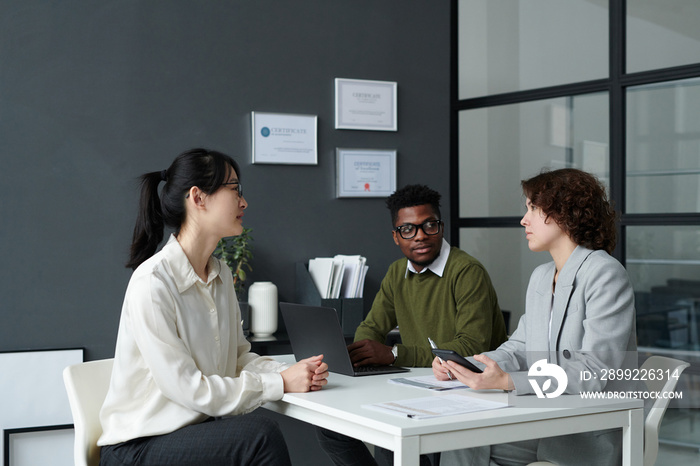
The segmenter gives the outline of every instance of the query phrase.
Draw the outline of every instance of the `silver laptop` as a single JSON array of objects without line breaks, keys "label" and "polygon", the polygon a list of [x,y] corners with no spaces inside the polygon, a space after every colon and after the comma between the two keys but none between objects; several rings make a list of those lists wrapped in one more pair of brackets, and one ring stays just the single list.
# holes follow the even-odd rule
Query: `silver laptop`
[{"label": "silver laptop", "polygon": [[329,371],[350,376],[359,376],[408,372],[410,369],[394,366],[367,366],[353,367],[348,351],[336,310],[334,308],[296,304],[281,302],[280,307],[294,355],[297,361],[319,354],[324,354],[324,360],[328,365]]}]

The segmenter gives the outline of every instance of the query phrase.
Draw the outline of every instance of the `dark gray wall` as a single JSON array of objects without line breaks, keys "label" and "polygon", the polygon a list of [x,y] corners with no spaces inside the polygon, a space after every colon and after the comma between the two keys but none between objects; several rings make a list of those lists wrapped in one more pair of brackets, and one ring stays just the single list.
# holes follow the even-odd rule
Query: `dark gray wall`
[{"label": "dark gray wall", "polygon": [[[4,195],[0,205],[0,350],[70,347],[86,347],[86,360],[112,356],[123,293],[131,272],[124,268],[136,211],[137,194],[136,177],[143,172],[164,169],[180,151],[199,145],[228,152],[239,160],[249,208],[244,223],[254,229],[254,270],[249,281],[270,280],[277,284],[281,300],[294,300],[294,263],[316,256],[359,253],[366,256],[370,267],[365,289],[367,310],[389,263],[401,255],[391,239],[389,218],[382,199],[335,199],[335,147],[398,149],[398,185],[423,182],[443,192],[443,214],[449,213],[449,2],[416,0],[191,1],[75,0],[68,1],[10,0],[0,2],[0,183]],[[318,114],[319,165],[315,166],[250,165],[250,111]],[[398,132],[334,130],[334,77],[398,81]]]}]

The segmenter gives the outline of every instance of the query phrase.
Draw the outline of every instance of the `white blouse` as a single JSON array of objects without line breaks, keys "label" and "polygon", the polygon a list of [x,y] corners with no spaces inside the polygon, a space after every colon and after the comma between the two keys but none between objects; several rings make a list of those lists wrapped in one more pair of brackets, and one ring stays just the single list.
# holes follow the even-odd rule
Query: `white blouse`
[{"label": "white blouse", "polygon": [[171,236],[162,250],[143,263],[134,271],[127,288],[119,326],[113,371],[108,393],[100,413],[103,433],[97,445],[112,445],[136,438],[170,433],[182,427],[200,422],[209,417],[242,414],[253,410],[268,401],[281,399],[283,395],[283,381],[279,372],[288,366],[250,352],[250,343],[245,339],[240,322],[241,317],[230,271],[224,263],[212,257],[208,265],[209,275],[205,283],[198,277],[175,237]]}]

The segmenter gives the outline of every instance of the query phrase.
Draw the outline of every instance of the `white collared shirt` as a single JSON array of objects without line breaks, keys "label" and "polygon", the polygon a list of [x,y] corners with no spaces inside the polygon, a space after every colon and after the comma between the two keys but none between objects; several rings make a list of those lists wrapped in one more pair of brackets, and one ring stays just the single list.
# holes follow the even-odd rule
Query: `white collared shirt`
[{"label": "white collared shirt", "polygon": [[138,267],[130,279],[123,305],[118,334],[113,371],[109,391],[100,413],[103,433],[97,445],[110,445],[141,437],[165,434],[213,416],[240,414],[251,411],[267,401],[280,399],[283,395],[283,381],[278,372],[287,366],[249,352],[251,346],[243,334],[231,273],[221,273],[226,264],[212,257],[208,264],[209,274],[205,283],[195,272],[176,238],[172,235],[163,249]]},{"label": "white collared shirt", "polygon": [[440,253],[436,259],[432,263],[425,267],[419,272],[416,271],[413,265],[409,259],[407,262],[407,267],[405,277],[408,277],[408,272],[417,273],[423,273],[430,269],[434,273],[440,277],[442,277],[450,252],[450,246],[447,241],[443,237]]}]

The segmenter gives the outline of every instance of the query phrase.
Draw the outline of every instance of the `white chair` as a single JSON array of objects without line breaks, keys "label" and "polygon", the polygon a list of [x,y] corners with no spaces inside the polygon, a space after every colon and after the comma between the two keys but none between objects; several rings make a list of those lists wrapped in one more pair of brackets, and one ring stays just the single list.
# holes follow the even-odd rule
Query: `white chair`
[{"label": "white chair", "polygon": [[[646,383],[648,391],[666,393],[674,391],[680,375],[690,364],[686,362],[672,358],[657,356],[650,356],[643,364],[640,371],[642,374],[646,371],[662,371],[671,375],[667,380],[647,380]],[[659,429],[662,419],[669,404],[671,398],[657,398],[646,417],[645,422],[644,466],[653,466],[656,461],[658,453],[658,435]]]},{"label": "white chair", "polygon": [[108,390],[113,364],[113,359],[105,359],[103,360],[91,361],[66,367],[63,372],[64,383],[66,388],[73,418],[75,435],[74,450],[74,460],[76,466],[99,466],[100,451],[96,443],[102,433],[102,429],[99,419],[99,412],[106,396]]},{"label": "white chair", "polygon": [[[647,374],[661,371],[665,374],[670,374],[669,379],[650,380],[647,376],[646,384],[648,392],[655,392],[666,393],[674,391],[680,375],[690,364],[680,360],[659,356],[651,356],[641,365],[640,374]],[[661,422],[671,398],[658,397],[646,417],[644,425],[644,443],[643,466],[654,466],[658,453],[658,433]],[[528,466],[553,466],[551,462],[540,461],[528,464]]]}]

